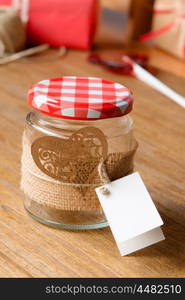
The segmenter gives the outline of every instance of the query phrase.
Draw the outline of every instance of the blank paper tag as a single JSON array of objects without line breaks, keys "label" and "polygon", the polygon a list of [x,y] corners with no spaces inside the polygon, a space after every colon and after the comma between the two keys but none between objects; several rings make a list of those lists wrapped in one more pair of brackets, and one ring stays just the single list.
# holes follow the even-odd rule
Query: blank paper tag
[{"label": "blank paper tag", "polygon": [[163,223],[163,222],[147,190],[139,174],[137,172],[117,180],[103,186],[109,190],[109,194],[104,194],[101,186],[95,189],[109,224],[115,239],[121,255],[126,255],[133,252],[158,242],[165,239],[162,231],[160,227]]}]

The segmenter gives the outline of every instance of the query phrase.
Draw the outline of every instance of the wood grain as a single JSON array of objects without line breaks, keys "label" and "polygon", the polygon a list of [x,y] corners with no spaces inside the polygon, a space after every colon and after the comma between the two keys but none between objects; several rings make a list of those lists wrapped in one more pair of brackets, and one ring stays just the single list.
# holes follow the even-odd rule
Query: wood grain
[{"label": "wood grain", "polygon": [[[100,67],[87,63],[87,52],[76,51],[70,50],[65,58],[39,63],[32,58],[0,67],[0,197],[0,277],[142,277],[176,277],[185,276],[185,200],[184,179],[185,161],[184,163],[185,133],[184,109],[144,84],[132,78],[115,75],[106,71]],[[136,170],[140,172],[156,204],[165,223],[163,228],[167,240],[122,258],[119,254],[109,228],[98,230],[76,232],[53,229],[40,224],[35,221],[27,215],[23,207],[23,195],[19,188],[20,174],[21,138],[26,114],[29,110],[26,104],[26,97],[27,89],[34,83],[45,78],[61,76],[63,75],[77,75],[102,77],[123,83],[133,90],[135,98],[135,103],[132,115],[135,122],[135,135],[139,143],[139,147],[135,161]],[[184,79],[161,70],[158,76],[177,90],[185,95],[184,84]],[[161,65],[168,64],[168,55],[165,60],[161,60]],[[155,50],[157,64],[160,66]],[[177,69],[181,62],[177,60]]]}]

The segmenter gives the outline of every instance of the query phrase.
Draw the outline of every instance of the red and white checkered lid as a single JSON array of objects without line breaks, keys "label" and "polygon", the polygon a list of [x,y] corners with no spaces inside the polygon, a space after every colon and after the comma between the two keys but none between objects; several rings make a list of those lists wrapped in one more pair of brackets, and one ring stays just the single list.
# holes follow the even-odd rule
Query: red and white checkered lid
[{"label": "red and white checkered lid", "polygon": [[39,111],[54,117],[79,120],[93,120],[109,118],[123,116],[131,111],[133,102],[133,97],[129,89],[119,83],[95,77],[84,77],[67,76],[59,78],[54,78],[42,81],[32,86],[28,93],[28,102],[30,106]]}]

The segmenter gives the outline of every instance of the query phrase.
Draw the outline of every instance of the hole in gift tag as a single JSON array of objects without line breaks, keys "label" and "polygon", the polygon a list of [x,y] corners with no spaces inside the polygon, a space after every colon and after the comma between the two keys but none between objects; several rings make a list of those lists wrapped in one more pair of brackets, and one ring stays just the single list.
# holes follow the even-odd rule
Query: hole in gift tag
[{"label": "hole in gift tag", "polygon": [[101,187],[103,188],[100,188],[101,193],[104,195],[109,195],[110,194],[110,190],[106,187]]}]

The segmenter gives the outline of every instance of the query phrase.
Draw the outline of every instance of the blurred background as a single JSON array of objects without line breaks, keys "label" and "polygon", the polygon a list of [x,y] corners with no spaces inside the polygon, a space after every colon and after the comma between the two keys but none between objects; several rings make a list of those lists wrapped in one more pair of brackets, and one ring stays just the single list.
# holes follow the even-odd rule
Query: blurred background
[{"label": "blurred background", "polygon": [[[184,223],[184,168],[183,162],[184,152],[184,123],[185,91],[184,87],[185,69],[185,0],[0,0],[0,156],[1,160],[0,169],[1,184],[0,189],[0,222],[2,238],[0,264],[0,276],[15,277],[64,277],[76,276],[81,272],[80,276],[125,277],[165,276],[176,277],[184,276]],[[166,241],[143,253],[121,259],[114,250],[111,234],[96,232],[79,234],[49,231],[47,227],[36,225],[30,218],[26,217],[22,202],[23,197],[20,187],[21,152],[22,148],[21,139],[26,115],[30,110],[26,102],[27,92],[30,87],[37,82],[48,78],[66,76],[88,76],[99,77],[118,82],[128,87],[134,94],[134,108],[131,113],[135,126],[134,132],[139,145],[135,161],[135,169],[139,171],[165,222]],[[140,72],[136,74],[134,66],[136,62]],[[159,90],[162,84],[167,84],[162,88],[164,96]],[[47,247],[38,247],[38,245],[45,245],[47,239]],[[66,249],[62,242],[66,239]],[[78,248],[82,249],[81,255]]]},{"label": "blurred background", "polygon": [[[184,63],[185,53],[184,49],[185,33],[185,0],[175,0],[67,0],[0,0],[0,64],[8,63],[14,60],[14,57],[8,57],[17,52],[15,59],[48,50],[46,43],[50,47],[57,49],[61,47],[66,47],[65,50],[69,49],[88,50],[112,50],[116,49],[127,50],[135,55],[142,53],[150,56],[151,63],[164,69],[167,67],[162,63],[164,57],[167,58],[168,64],[167,71],[172,70],[178,74],[185,76]],[[31,52],[18,54],[27,48],[32,48]],[[35,48],[35,46],[44,45],[44,47]]]}]

